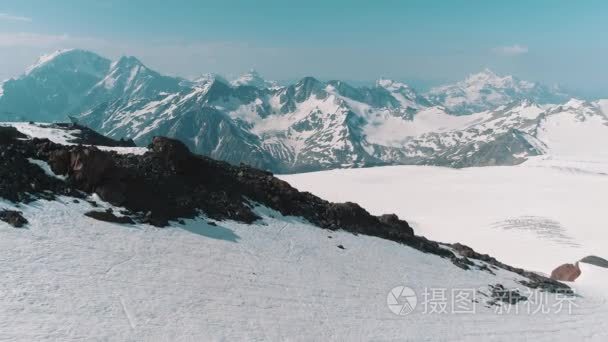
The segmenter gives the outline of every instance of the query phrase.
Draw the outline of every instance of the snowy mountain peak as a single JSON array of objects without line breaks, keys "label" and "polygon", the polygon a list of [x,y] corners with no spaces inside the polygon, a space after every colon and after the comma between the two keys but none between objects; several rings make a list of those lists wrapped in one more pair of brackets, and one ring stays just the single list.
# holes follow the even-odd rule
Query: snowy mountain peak
[{"label": "snowy mountain peak", "polygon": [[145,66],[140,60],[133,56],[121,56],[118,60],[112,63],[112,69],[122,68],[143,67],[145,68]]},{"label": "snowy mountain peak", "polygon": [[587,105],[591,105],[588,102],[580,99],[574,98],[572,98],[564,104],[563,103],[562,107],[574,109],[577,109]]},{"label": "snowy mountain peak", "polygon": [[388,91],[401,108],[411,112],[431,105],[426,98],[420,95],[406,83],[396,81],[389,79],[382,78],[376,81],[376,87]]},{"label": "snowy mountain peak", "polygon": [[376,86],[384,88],[390,91],[394,91],[404,89],[410,89],[412,88],[408,85],[404,83],[392,80],[390,79],[382,78],[376,81]]},{"label": "snowy mountain peak", "polygon": [[555,87],[549,87],[533,82],[520,80],[512,76],[500,76],[488,68],[481,72],[470,75],[464,80],[456,83],[433,88],[427,95],[432,102],[443,106],[455,114],[466,114],[493,109],[506,104],[524,99],[530,99],[540,104],[559,103],[568,98]]},{"label": "snowy mountain peak", "polygon": [[463,87],[474,87],[481,89],[489,87],[500,88],[506,88],[529,87],[534,86],[534,83],[516,80],[512,75],[501,76],[487,68],[480,72],[469,75],[464,81],[458,83]]},{"label": "snowy mountain peak", "polygon": [[234,87],[243,86],[250,86],[258,88],[268,88],[276,86],[276,83],[265,80],[255,69],[250,69],[249,72],[243,74],[236,79],[229,83]]},{"label": "snowy mountain peak", "polygon": [[67,49],[63,50],[58,50],[52,53],[40,57],[36,63],[26,69],[23,77],[34,75],[40,72],[51,69],[51,71],[56,73],[61,72],[86,73],[98,76],[106,72],[110,64],[109,60],[89,51],[76,49]]},{"label": "snowy mountain peak", "polygon": [[502,78],[499,75],[489,68],[485,67],[482,71],[468,75],[470,76],[467,77],[472,78],[483,78],[487,79]]},{"label": "snowy mountain peak", "polygon": [[62,49],[51,53],[40,56],[36,63],[27,68],[25,72],[26,75],[39,68],[51,62],[59,56],[74,51],[73,49]]},{"label": "snowy mountain peak", "polygon": [[209,85],[215,81],[218,81],[225,84],[231,84],[224,77],[218,74],[214,73],[205,73],[198,77],[192,81],[195,86],[199,87],[203,87]]},{"label": "snowy mountain peak", "polygon": [[243,74],[236,79],[229,83],[236,87],[240,86],[244,86],[263,87],[266,82],[258,72],[252,69],[247,72]]},{"label": "snowy mountain peak", "polygon": [[143,63],[136,58],[131,56],[124,56],[111,64],[110,70],[107,76],[101,82],[106,89],[110,90],[117,86],[122,87],[125,91],[138,81],[138,79],[152,77],[156,73],[147,68]]},{"label": "snowy mountain peak", "polygon": [[316,87],[322,85],[322,82],[311,76],[306,76],[296,83],[296,89],[304,87],[305,88],[312,87]]},{"label": "snowy mountain peak", "polygon": [[324,98],[327,94],[326,89],[325,91],[326,85],[312,76],[308,76],[303,78],[294,86],[295,98],[296,102],[302,102],[308,99],[313,95],[317,98]]}]

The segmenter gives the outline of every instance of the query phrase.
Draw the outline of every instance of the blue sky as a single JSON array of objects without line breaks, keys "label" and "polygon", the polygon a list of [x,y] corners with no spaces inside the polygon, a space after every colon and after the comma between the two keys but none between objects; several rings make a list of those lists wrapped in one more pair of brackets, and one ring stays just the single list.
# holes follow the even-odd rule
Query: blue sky
[{"label": "blue sky", "polygon": [[220,1],[190,0],[161,1],[67,0],[3,0],[0,4],[0,78],[17,75],[39,55],[59,48],[76,47],[90,49],[112,58],[125,54],[137,56],[148,65],[164,73],[190,77],[207,72],[217,72],[231,77],[253,67],[268,78],[283,80],[312,75],[324,79],[335,78],[362,81],[385,77],[411,81],[419,85],[456,80],[487,67],[499,73],[513,74],[521,78],[561,85],[594,96],[608,96],[608,70],[605,66],[608,54],[608,1],[532,1],[462,1],[456,0],[434,1],[369,1],[315,0],[297,1],[253,0],[249,1],[225,0]]}]

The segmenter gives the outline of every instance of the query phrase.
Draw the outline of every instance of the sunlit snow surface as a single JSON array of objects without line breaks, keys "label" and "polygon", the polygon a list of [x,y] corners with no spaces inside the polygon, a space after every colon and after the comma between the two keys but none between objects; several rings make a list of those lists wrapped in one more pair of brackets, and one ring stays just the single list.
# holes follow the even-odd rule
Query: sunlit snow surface
[{"label": "sunlit snow surface", "polygon": [[302,191],[309,191],[331,201],[355,201],[375,214],[394,212],[410,222],[417,233],[435,240],[467,244],[481,252],[488,253],[507,263],[546,273],[562,263],[573,262],[591,254],[606,257],[606,243],[608,235],[605,225],[605,197],[608,192],[608,163],[560,160],[541,157],[517,166],[455,169],[423,166],[401,166],[329,171],[286,176],[280,176]]},{"label": "sunlit snow surface", "polygon": [[[87,202],[75,203],[65,198],[55,202],[40,201],[19,208],[30,222],[26,229],[16,229],[0,222],[0,270],[3,276],[0,288],[0,340],[48,340],[164,340],[168,341],[217,340],[439,340],[505,340],[514,338],[544,340],[589,338],[599,340],[608,336],[603,323],[608,317],[606,305],[597,294],[577,298],[570,314],[566,309],[545,314],[528,314],[525,304],[519,303],[520,313],[497,313],[497,309],[478,304],[474,314],[432,313],[422,305],[424,289],[480,289],[487,292],[487,284],[500,283],[508,287],[516,286],[514,274],[498,271],[495,277],[486,272],[461,270],[446,260],[386,240],[324,230],[259,208],[264,217],[264,224],[248,225],[220,221],[217,226],[211,226],[202,219],[159,229],[144,225],[134,226],[104,223],[80,215],[91,208]],[[410,286],[419,295],[416,311],[404,316],[395,315],[387,308],[387,293],[398,285]],[[559,298],[549,295],[547,305],[555,305]],[[4,201],[2,207],[13,207]]]}]

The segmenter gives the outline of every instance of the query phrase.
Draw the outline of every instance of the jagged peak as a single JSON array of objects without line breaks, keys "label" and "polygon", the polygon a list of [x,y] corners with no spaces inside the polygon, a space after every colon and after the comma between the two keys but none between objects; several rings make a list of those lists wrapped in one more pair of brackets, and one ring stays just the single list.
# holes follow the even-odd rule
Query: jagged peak
[{"label": "jagged peak", "polygon": [[196,78],[192,81],[192,85],[196,88],[203,89],[201,88],[207,89],[217,82],[218,83],[229,86],[230,82],[226,80],[223,76],[215,73],[205,73]]},{"label": "jagged peak", "polygon": [[309,85],[320,85],[322,82],[318,80],[312,76],[306,76],[296,83],[296,87],[304,86]]},{"label": "jagged peak", "polygon": [[531,116],[536,116],[545,110],[543,107],[533,100],[528,98],[523,98],[525,99],[516,100],[508,104],[499,107],[494,110],[494,112],[519,113],[525,112]]},{"label": "jagged peak", "polygon": [[116,65],[139,65],[144,66],[144,64],[137,58],[133,56],[123,55],[118,60],[113,63]]},{"label": "jagged peak", "polygon": [[590,105],[590,103],[584,100],[576,98],[570,98],[567,102],[561,105],[561,107],[575,109]]},{"label": "jagged peak", "polygon": [[411,90],[412,88],[407,84],[403,82],[396,81],[392,79],[385,78],[381,78],[376,81],[376,86],[392,91],[398,90],[405,89]]},{"label": "jagged peak", "polygon": [[260,88],[272,86],[272,82],[266,81],[255,69],[251,69],[247,72],[242,74],[237,78],[230,82],[231,85],[235,87],[242,86],[252,86]]},{"label": "jagged peak", "polygon": [[252,68],[246,73],[242,75],[250,75],[258,77],[262,77],[261,76],[257,70],[253,68]]},{"label": "jagged peak", "polygon": [[476,85],[483,86],[487,85],[497,87],[506,87],[511,86],[518,81],[514,77],[510,75],[502,76],[496,73],[488,68],[486,68],[480,72],[469,75],[462,83],[467,86]]},{"label": "jagged peak", "polygon": [[524,99],[517,100],[511,103],[510,106],[511,107],[524,107],[539,106],[533,99],[527,98],[522,98]]}]

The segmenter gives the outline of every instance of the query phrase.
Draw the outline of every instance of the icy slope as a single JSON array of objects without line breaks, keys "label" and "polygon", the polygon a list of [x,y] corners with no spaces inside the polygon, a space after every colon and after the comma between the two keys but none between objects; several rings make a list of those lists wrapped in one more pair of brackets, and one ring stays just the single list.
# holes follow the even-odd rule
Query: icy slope
[{"label": "icy slope", "polygon": [[[226,221],[212,227],[203,220],[189,221],[160,230],[146,225],[124,226],[97,221],[81,216],[90,206],[87,202],[73,203],[70,198],[54,202],[39,201],[19,208],[30,222],[28,229],[14,229],[0,221],[0,269],[5,276],[0,284],[0,338],[12,340],[164,340],[179,341],[202,340],[475,340],[481,339],[504,340],[514,337],[546,341],[587,338],[600,341],[608,336],[603,323],[608,317],[606,304],[578,297],[570,315],[566,309],[543,314],[529,314],[525,302],[517,304],[521,314],[507,313],[502,306],[488,308],[478,303],[474,313],[446,314],[432,313],[423,296],[425,288],[447,289],[449,298],[452,289],[477,289],[488,294],[488,285],[498,283],[514,288],[516,275],[501,270],[494,276],[484,271],[464,271],[443,259],[386,240],[323,230],[263,209],[264,225],[247,225]],[[404,316],[394,315],[387,306],[387,294],[399,284],[414,289],[419,297],[416,311]],[[554,295],[547,295],[547,309],[560,302]],[[482,304],[487,298],[477,294]],[[13,207],[3,201],[2,207]]]}]

